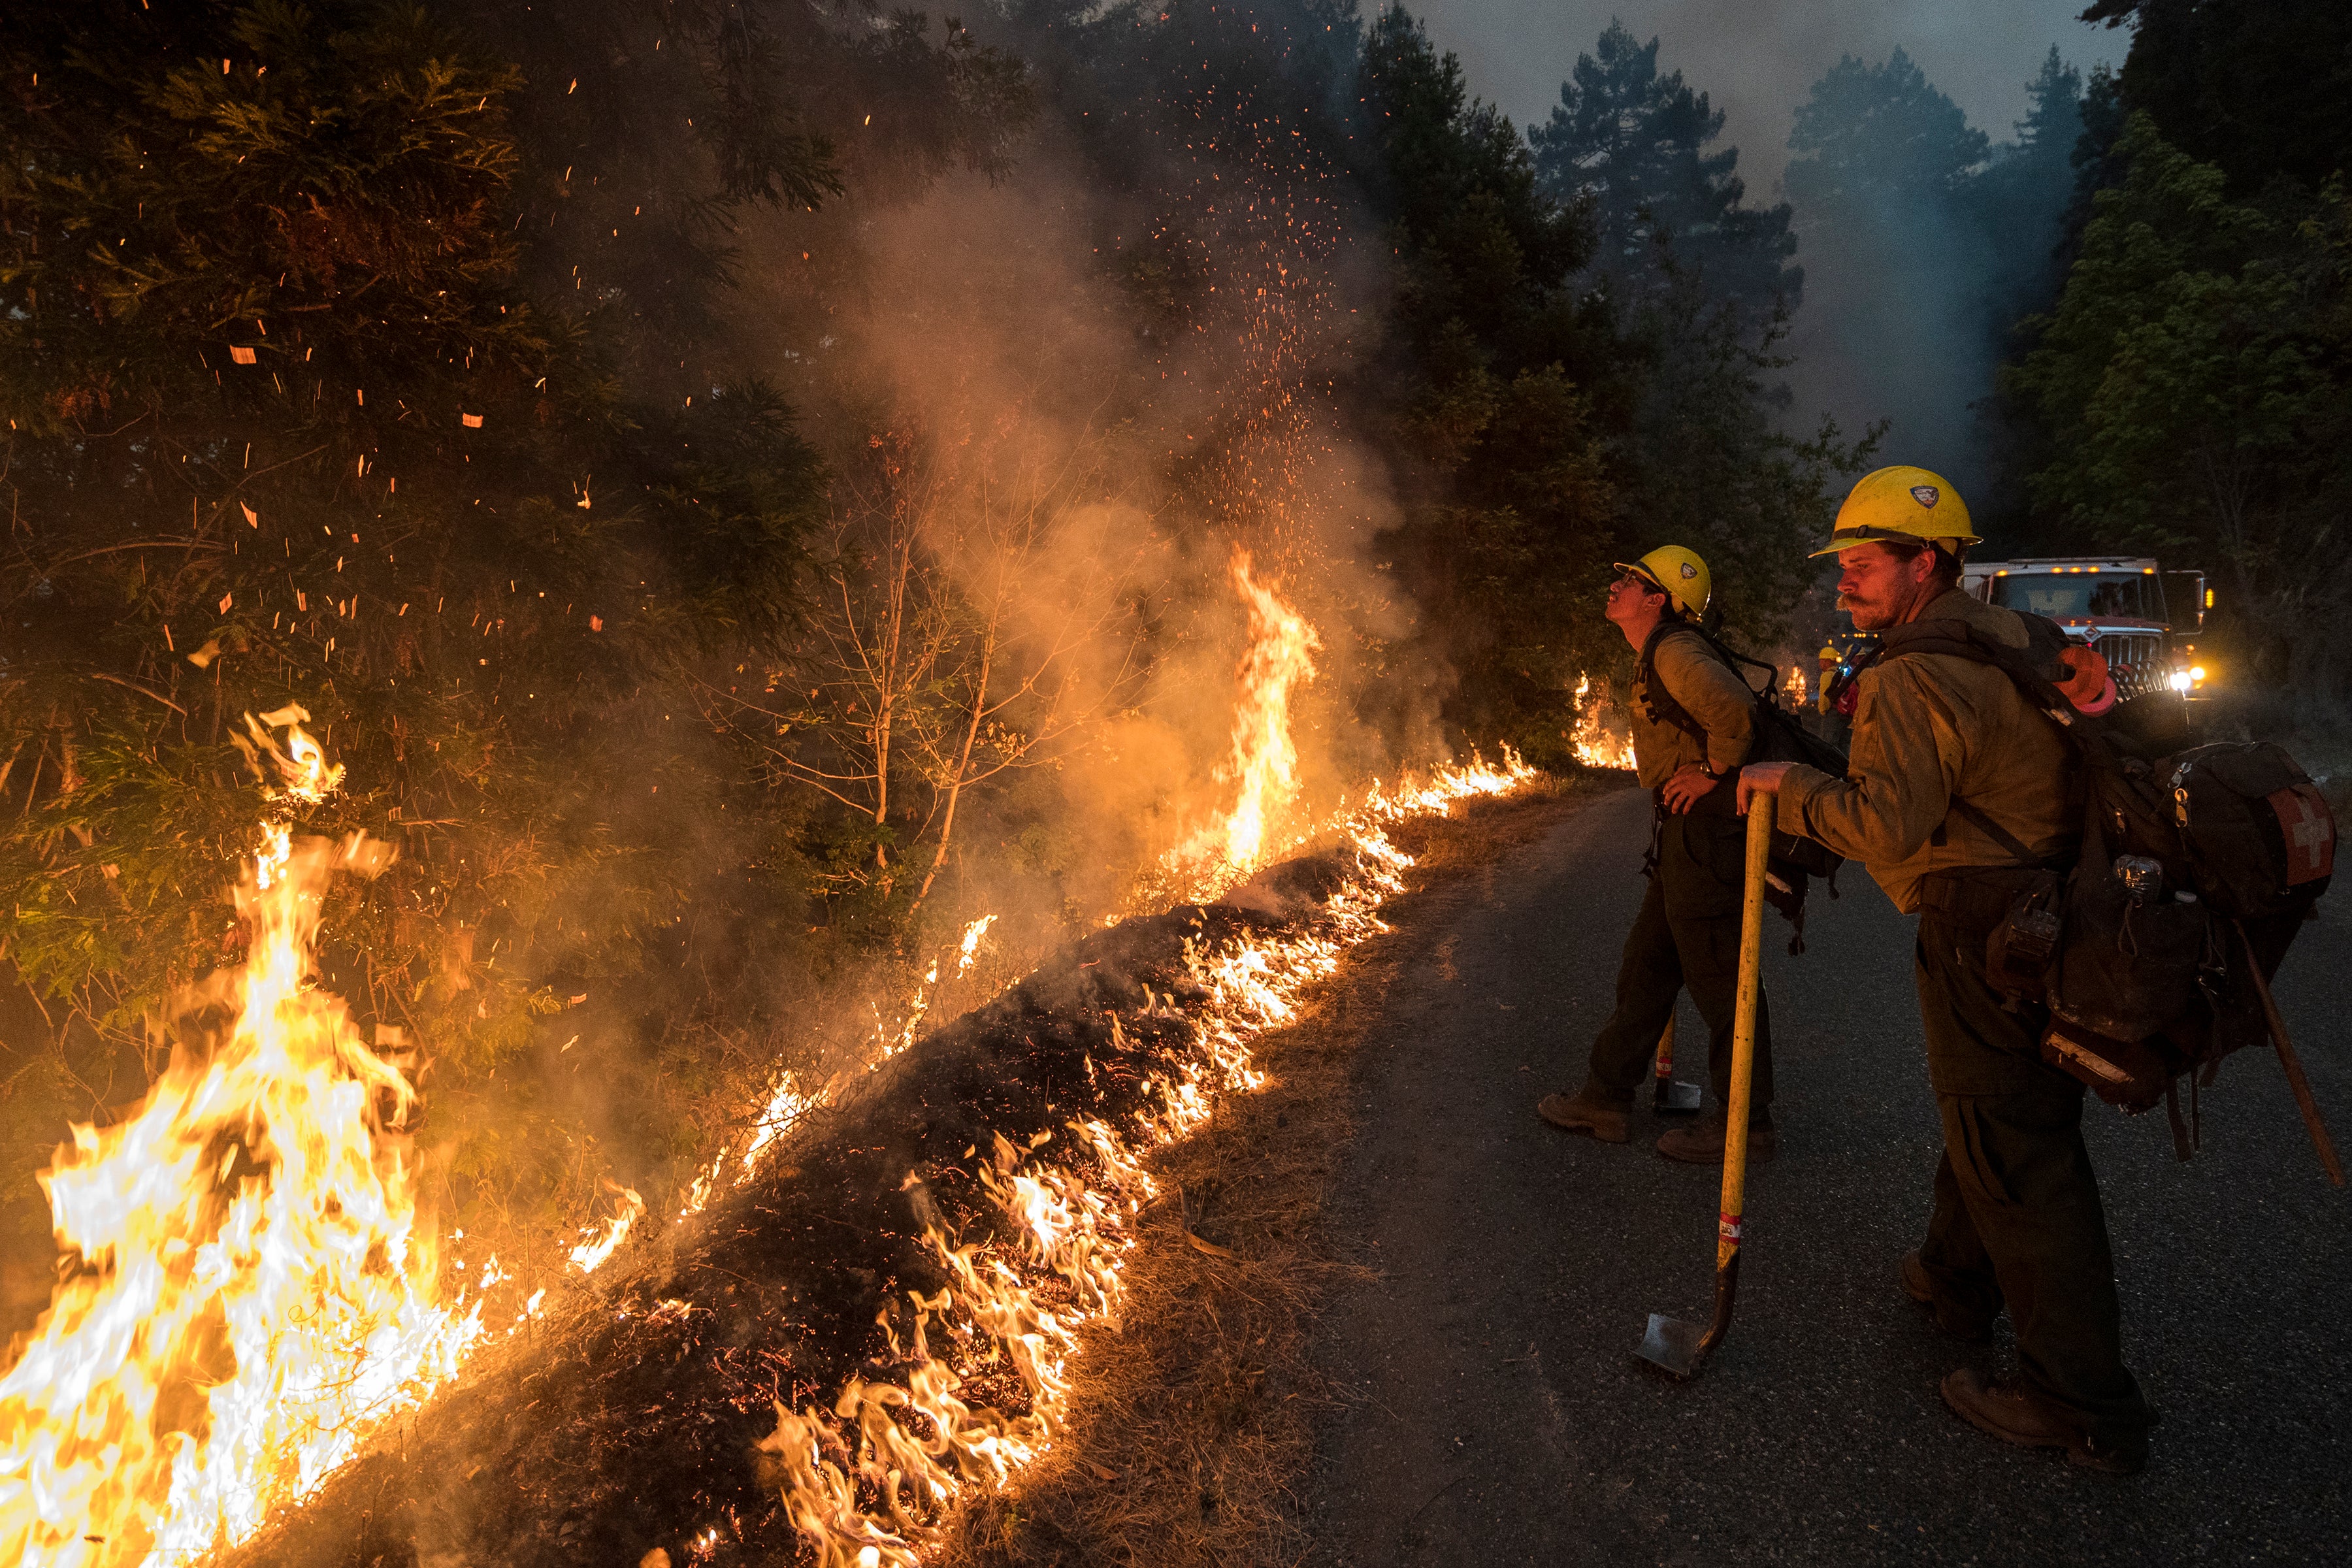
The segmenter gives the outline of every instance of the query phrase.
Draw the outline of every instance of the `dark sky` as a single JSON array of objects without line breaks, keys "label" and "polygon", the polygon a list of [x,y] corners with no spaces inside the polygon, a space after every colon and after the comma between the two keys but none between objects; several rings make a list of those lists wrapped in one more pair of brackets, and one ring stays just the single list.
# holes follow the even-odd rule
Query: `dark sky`
[{"label": "dark sky", "polygon": [[1415,6],[1438,45],[1461,56],[1472,90],[1495,102],[1523,125],[1546,119],[1579,53],[1590,51],[1613,15],[1642,41],[1659,36],[1661,70],[1683,69],[1686,82],[1727,112],[1724,139],[1738,147],[1751,200],[1770,200],[1784,162],[1791,111],[1816,79],[1847,52],[1876,64],[1900,45],[1994,142],[2007,141],[2025,105],[2024,87],[2052,44],[2085,73],[2094,63],[2119,64],[2130,35],[2078,23],[2083,0],[1422,0]]}]

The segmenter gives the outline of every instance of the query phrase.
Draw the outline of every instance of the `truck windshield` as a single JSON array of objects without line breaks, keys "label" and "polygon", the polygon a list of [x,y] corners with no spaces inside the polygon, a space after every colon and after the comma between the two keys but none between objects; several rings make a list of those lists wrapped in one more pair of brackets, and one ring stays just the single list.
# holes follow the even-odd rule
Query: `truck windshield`
[{"label": "truck windshield", "polygon": [[1990,579],[1990,603],[2060,620],[2125,618],[2166,621],[2163,594],[2156,576],[2139,574],[2110,575],[2082,574],[2015,574]]}]

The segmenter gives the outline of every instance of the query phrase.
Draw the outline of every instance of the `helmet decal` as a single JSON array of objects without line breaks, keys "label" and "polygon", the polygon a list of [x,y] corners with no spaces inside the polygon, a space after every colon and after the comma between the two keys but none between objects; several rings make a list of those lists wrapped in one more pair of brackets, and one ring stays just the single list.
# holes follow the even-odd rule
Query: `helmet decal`
[{"label": "helmet decal", "polygon": [[1910,494],[1923,508],[1933,509],[1937,503],[1940,498],[1938,489],[1933,485],[1918,485],[1910,488]]},{"label": "helmet decal", "polygon": [[1679,566],[1679,575],[1685,580],[1696,578],[1697,574],[1697,568],[1690,563],[1685,562]]}]

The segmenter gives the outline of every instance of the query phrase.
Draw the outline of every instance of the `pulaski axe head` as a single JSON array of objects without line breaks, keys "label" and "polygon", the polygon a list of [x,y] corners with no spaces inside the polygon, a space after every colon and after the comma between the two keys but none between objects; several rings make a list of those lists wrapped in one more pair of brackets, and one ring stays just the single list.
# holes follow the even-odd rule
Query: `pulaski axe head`
[{"label": "pulaski axe head", "polygon": [[1697,1374],[1712,1347],[1707,1331],[1694,1324],[1654,1313],[1648,1319],[1647,1331],[1636,1352],[1641,1359],[1678,1380],[1687,1380]]},{"label": "pulaski axe head", "polygon": [[1655,1313],[1649,1315],[1646,1331],[1636,1352],[1637,1357],[1676,1379],[1686,1381],[1697,1375],[1714,1349],[1720,1344],[1731,1322],[1740,1257],[1734,1244],[1726,1247],[1718,1261],[1712,1321],[1706,1328]]}]

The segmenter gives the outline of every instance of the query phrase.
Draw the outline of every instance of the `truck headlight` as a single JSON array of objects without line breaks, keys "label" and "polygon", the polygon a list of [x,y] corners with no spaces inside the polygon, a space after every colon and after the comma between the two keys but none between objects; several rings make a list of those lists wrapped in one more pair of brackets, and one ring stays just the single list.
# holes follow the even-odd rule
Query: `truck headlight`
[{"label": "truck headlight", "polygon": [[2189,668],[2189,675],[2191,681],[2200,684],[2203,683],[2207,678],[2207,671],[2204,667],[2196,666]]},{"label": "truck headlight", "polygon": [[2189,690],[2192,682],[2192,672],[2185,669],[2176,669],[2171,675],[2169,682],[2171,688],[2177,691],[2185,692]]}]

